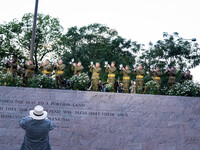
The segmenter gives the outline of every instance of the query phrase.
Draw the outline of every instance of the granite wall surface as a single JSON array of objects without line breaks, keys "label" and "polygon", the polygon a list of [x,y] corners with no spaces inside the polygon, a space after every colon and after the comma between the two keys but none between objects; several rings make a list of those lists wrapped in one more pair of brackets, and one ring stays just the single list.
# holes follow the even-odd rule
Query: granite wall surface
[{"label": "granite wall surface", "polygon": [[57,90],[30,88],[6,87],[1,86],[0,89],[0,150],[18,150],[23,140],[24,132],[18,124],[20,119],[30,114],[29,111],[39,104],[43,106],[48,113],[48,118],[54,122],[55,126],[54,130],[50,132],[50,142],[53,150],[200,150],[200,98],[165,96],[130,94],[107,93],[79,91],[61,90]]}]

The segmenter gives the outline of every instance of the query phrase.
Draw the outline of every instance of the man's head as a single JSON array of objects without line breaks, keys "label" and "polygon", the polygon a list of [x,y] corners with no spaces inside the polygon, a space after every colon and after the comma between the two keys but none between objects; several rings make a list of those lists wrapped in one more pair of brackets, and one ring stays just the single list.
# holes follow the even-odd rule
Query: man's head
[{"label": "man's head", "polygon": [[49,60],[47,58],[45,64],[48,65],[49,65]]},{"label": "man's head", "polygon": [[190,71],[188,69],[186,72],[187,75],[190,75]]},{"label": "man's head", "polygon": [[97,62],[96,65],[97,68],[100,67],[100,63]]},{"label": "man's head", "polygon": [[76,63],[73,63],[74,68],[76,65]]},{"label": "man's head", "polygon": [[32,65],[33,63],[33,61],[31,60],[29,60],[29,65]]},{"label": "man's head", "polygon": [[173,67],[171,67],[171,70],[174,71],[176,69]]},{"label": "man's head", "polygon": [[29,111],[30,117],[34,119],[35,120],[42,120],[46,118],[47,116],[47,112],[43,110],[45,109],[40,105],[36,105],[38,106],[35,106],[34,110],[31,110]]},{"label": "man's head", "polygon": [[16,58],[13,58],[12,61],[14,63],[18,62],[17,61]]},{"label": "man's head", "polygon": [[129,65],[126,65],[126,68],[124,69],[129,70]]},{"label": "man's head", "polygon": [[133,82],[135,81],[131,80],[131,84],[135,83]]},{"label": "man's head", "polygon": [[111,67],[114,67],[115,66],[115,62],[113,60],[111,63]]},{"label": "man's head", "polygon": [[156,70],[157,71],[159,71],[159,67],[157,65]]},{"label": "man's head", "polygon": [[79,61],[77,65],[79,66],[77,67],[79,67],[83,64]]},{"label": "man's head", "polygon": [[141,63],[139,66],[139,69],[142,69],[143,68]]},{"label": "man's head", "polygon": [[59,64],[61,65],[63,63],[62,60],[59,60]]}]

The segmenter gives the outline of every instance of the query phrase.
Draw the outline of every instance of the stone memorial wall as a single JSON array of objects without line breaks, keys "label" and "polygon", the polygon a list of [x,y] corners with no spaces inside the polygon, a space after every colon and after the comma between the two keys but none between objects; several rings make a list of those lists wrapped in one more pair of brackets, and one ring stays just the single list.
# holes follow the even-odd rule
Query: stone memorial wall
[{"label": "stone memorial wall", "polygon": [[77,91],[57,90],[28,88],[6,87],[0,87],[0,150],[18,150],[23,140],[24,130],[19,127],[19,120],[24,117],[29,115],[29,111],[39,104],[43,106],[48,113],[48,117],[55,125],[55,129],[50,132],[50,142],[53,150],[200,150],[200,98],[165,96],[130,94],[108,93]]}]

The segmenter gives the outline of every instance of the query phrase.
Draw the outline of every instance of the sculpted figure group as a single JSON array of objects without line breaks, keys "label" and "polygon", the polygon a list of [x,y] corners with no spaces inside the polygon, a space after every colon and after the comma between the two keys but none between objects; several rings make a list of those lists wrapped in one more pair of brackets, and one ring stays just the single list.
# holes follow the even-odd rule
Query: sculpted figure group
[{"label": "sculpted figure group", "polygon": [[[105,72],[108,74],[107,79],[107,83],[109,83],[112,87],[112,91],[115,92],[121,92],[128,93],[132,92],[137,93],[144,93],[144,78],[145,71],[143,68],[142,64],[136,65],[135,64],[133,69],[132,70],[128,64],[124,68],[122,64],[119,67],[120,74],[124,75],[123,76],[123,80],[121,82],[117,79],[116,78],[116,73],[117,69],[116,65],[114,61],[113,61],[109,65],[108,62],[105,62]],[[17,75],[21,76],[25,87],[27,84],[28,79],[33,77],[35,72],[35,66],[31,60],[28,63],[28,64],[24,62],[22,66],[18,66],[17,61],[18,60],[14,59],[11,61],[6,60],[5,65],[6,69],[7,67],[7,72],[11,73],[13,77],[16,77]],[[47,59],[44,65],[42,62],[39,68],[39,70],[47,77],[48,77],[52,76],[52,72],[55,71],[55,77],[58,88],[63,88],[64,86],[65,79],[64,78],[64,74],[66,66],[67,65],[63,64],[62,60],[59,60],[52,65],[50,63],[48,59]],[[92,61],[90,66],[90,72],[92,73],[91,82],[91,86],[93,91],[104,91],[104,85],[103,85],[101,80],[100,79],[100,74],[102,70],[98,61],[94,65]],[[165,75],[166,73],[169,77],[168,82],[168,88],[170,88],[176,81],[176,72],[174,67],[170,67],[172,68],[166,68]],[[160,85],[161,83],[161,78],[163,74],[163,72],[159,69],[158,65],[155,69],[151,68],[149,75],[152,76],[154,81]],[[82,72],[84,68],[79,60],[79,62],[78,63],[72,62],[71,70],[74,72],[74,75],[80,75]],[[192,80],[192,75],[191,75],[189,70],[187,70],[182,73],[182,77],[183,81]],[[131,81],[131,76],[132,74],[136,76],[136,77],[135,81]],[[118,84],[118,89],[116,89],[116,84]]]}]

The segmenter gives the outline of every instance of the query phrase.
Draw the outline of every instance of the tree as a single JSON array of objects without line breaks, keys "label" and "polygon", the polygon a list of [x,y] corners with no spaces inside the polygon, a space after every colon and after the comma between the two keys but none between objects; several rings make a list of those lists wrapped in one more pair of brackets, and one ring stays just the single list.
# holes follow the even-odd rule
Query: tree
[{"label": "tree", "polygon": [[[36,66],[38,65],[38,60],[40,61],[48,54],[54,52],[58,54],[60,54],[62,50],[62,45],[61,40],[63,28],[62,27],[60,24],[59,20],[57,18],[53,18],[48,15],[38,14],[37,20],[37,24],[35,41],[34,54],[34,58]],[[28,55],[29,54],[31,38],[32,29],[33,15],[33,14],[28,13],[30,14],[25,14],[22,19],[23,26],[22,31],[23,33],[19,40],[21,44],[26,51],[28,51]]]},{"label": "tree", "polygon": [[[72,27],[68,29],[68,32],[64,35],[62,39],[63,43],[65,43],[65,49],[67,49],[63,54],[63,59],[66,64],[70,62],[73,57],[76,61],[80,60],[82,62],[83,66],[88,66],[90,65],[90,61],[96,62],[100,62],[100,63],[103,68],[105,60],[106,61],[111,62],[111,61],[115,61],[117,66],[120,64],[129,65],[133,65],[135,62],[136,53],[140,50],[140,45],[135,42],[130,41],[132,40],[127,40],[118,35],[118,32],[104,25],[98,24],[92,24],[90,25],[81,27],[81,28],[76,27]],[[85,71],[89,72],[89,67],[85,67]],[[71,71],[70,71],[66,74],[70,76],[72,75]],[[101,77],[104,78],[106,74],[102,74]],[[69,70],[70,66],[69,65],[67,70]]]},{"label": "tree", "polygon": [[14,57],[12,56],[20,58],[20,59],[24,57],[23,51],[19,49],[21,48],[20,47],[17,43],[17,38],[16,38],[21,32],[22,23],[15,19],[10,22],[1,24],[0,25],[0,59],[1,59],[5,57],[12,58],[10,57]]},{"label": "tree", "polygon": [[[164,34],[163,32],[163,40],[158,40],[156,44],[154,44],[150,42],[149,44],[149,48],[147,49],[143,49],[142,56],[140,56],[140,62],[145,66],[146,72],[150,71],[150,66],[154,66],[158,65],[163,71],[164,73],[165,69],[165,66],[168,65],[169,67],[174,66],[176,69],[178,74],[177,75],[177,79],[176,77],[177,82],[181,82],[181,75],[183,68],[187,68],[189,69],[194,67],[200,64],[200,51],[199,47],[197,43],[193,43],[187,40],[185,40],[181,37],[176,32],[171,35],[165,32]],[[165,76],[163,76],[162,81],[163,84],[166,84],[168,78]],[[149,81],[151,78],[147,77]]]},{"label": "tree", "polygon": [[[19,52],[22,56],[26,56],[27,60],[29,58],[31,38],[32,33],[33,15],[34,14],[28,13],[23,16],[21,21],[16,20],[16,19],[12,21],[7,24],[0,25],[1,33],[0,31],[1,36],[1,40],[3,37],[3,44],[1,41],[1,49],[3,49],[4,54],[10,55],[15,54],[19,57]],[[36,66],[37,69],[38,65],[38,61],[42,61],[42,60],[46,55],[50,53],[54,53],[58,54],[62,53],[62,49],[63,47],[61,41],[62,33],[63,29],[58,19],[57,18],[53,18],[48,15],[38,14],[37,19],[37,24],[35,41],[34,52],[34,59]]]},{"label": "tree", "polygon": [[179,69],[188,68],[192,68],[200,64],[200,51],[199,47],[197,43],[193,43],[180,37],[178,33],[176,33],[176,32],[171,35],[165,32],[166,33],[163,33],[164,40],[160,40],[155,44],[150,43],[149,45],[149,49],[144,50],[142,54],[143,54],[140,58],[142,62],[146,65],[147,68],[150,68],[150,65],[158,65],[163,68],[166,65],[170,66],[174,66]]}]

